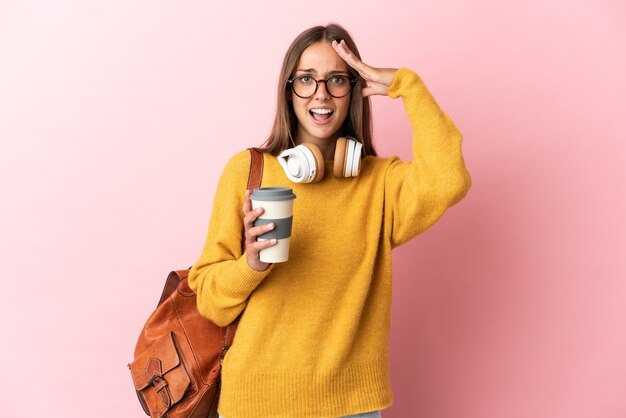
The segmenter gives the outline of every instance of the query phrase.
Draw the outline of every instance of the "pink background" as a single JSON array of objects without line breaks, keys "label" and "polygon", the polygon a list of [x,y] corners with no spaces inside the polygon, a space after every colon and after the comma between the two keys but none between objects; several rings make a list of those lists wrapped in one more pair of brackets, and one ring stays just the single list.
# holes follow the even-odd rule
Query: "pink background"
[{"label": "pink background", "polygon": [[[464,134],[464,154],[475,184],[467,197],[428,232],[396,251],[392,337],[392,375],[396,401],[383,417],[476,418],[623,418],[626,414],[626,333],[625,192],[626,12],[623,1],[395,1],[295,2],[31,1],[0,1],[0,209],[2,282],[0,368],[1,415],[8,417],[144,417],[134,394],[128,370],[138,332],[157,301],[168,270],[187,267],[197,259],[203,245],[217,179],[227,159],[237,151],[263,142],[272,122],[279,65],[290,41],[306,27],[336,21],[350,29],[367,63],[388,67],[405,66],[417,71]],[[410,129],[400,101],[374,97],[376,144],[381,154],[410,158]]]}]

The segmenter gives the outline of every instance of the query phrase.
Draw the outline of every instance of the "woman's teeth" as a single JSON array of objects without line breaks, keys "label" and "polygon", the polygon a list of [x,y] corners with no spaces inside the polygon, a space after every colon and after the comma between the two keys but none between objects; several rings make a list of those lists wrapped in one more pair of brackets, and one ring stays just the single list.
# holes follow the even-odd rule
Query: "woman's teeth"
[{"label": "woman's teeth", "polygon": [[332,115],[333,111],[330,109],[311,109],[310,112],[314,120],[318,121],[319,122],[323,122],[329,119]]},{"label": "woman's teeth", "polygon": [[311,109],[311,111],[310,112],[323,115],[332,113],[333,111],[330,109]]}]

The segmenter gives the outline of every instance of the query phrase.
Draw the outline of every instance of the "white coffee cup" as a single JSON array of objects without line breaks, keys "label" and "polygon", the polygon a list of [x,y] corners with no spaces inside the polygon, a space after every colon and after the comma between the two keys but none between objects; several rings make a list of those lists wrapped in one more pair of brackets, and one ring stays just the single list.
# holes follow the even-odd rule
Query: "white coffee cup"
[{"label": "white coffee cup", "polygon": [[287,187],[263,187],[253,190],[250,197],[253,209],[261,207],[264,209],[264,213],[254,222],[254,226],[264,225],[270,223],[274,223],[274,228],[270,231],[258,236],[257,241],[277,238],[277,243],[273,246],[260,251],[260,261],[267,263],[278,263],[288,261],[290,239],[292,227],[293,213],[293,204],[296,197],[291,188]]}]

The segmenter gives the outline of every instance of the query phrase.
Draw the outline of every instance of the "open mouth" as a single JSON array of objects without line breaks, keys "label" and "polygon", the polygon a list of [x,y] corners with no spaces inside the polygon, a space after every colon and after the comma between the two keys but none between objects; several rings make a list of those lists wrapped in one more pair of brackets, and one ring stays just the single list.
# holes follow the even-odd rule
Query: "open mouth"
[{"label": "open mouth", "polygon": [[324,108],[320,109],[318,108],[314,108],[309,111],[313,119],[317,122],[324,122],[328,120],[332,116],[334,112],[330,109]]}]

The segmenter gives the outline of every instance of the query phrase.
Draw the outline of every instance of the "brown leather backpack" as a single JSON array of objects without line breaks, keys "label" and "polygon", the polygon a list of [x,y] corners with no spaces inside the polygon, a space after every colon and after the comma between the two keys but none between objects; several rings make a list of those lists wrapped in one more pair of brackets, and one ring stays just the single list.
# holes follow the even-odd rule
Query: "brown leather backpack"
[{"label": "brown leather backpack", "polygon": [[[138,398],[145,412],[153,418],[161,417],[176,418],[217,418],[217,408],[219,393],[222,360],[233,342],[238,320],[226,327],[220,327],[200,315],[196,303],[196,295],[189,287],[187,281],[189,270],[171,271],[167,278],[165,286],[157,307],[147,321],[139,337],[134,354],[134,361],[128,365]],[[251,148],[251,164],[247,187],[251,190],[260,186],[263,166],[263,155],[259,150]]]}]

